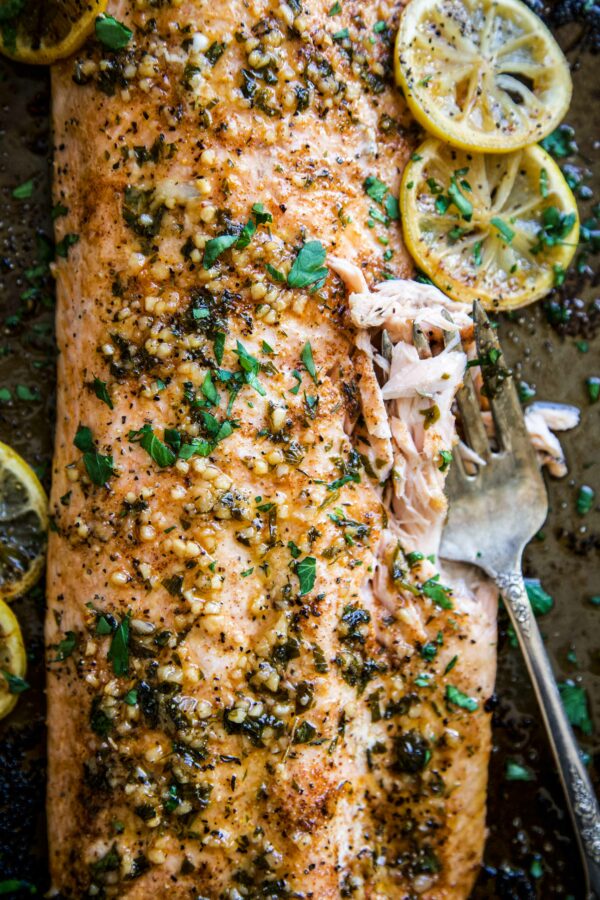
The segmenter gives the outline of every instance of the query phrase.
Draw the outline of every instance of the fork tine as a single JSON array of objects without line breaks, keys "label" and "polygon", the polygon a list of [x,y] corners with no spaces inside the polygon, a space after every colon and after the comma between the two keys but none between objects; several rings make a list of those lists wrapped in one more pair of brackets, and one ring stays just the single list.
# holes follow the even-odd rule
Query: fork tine
[{"label": "fork tine", "polygon": [[467,488],[469,483],[468,478],[460,452],[458,445],[453,448],[452,461],[447,472],[444,490],[449,504],[451,504],[458,498],[463,497]]},{"label": "fork tine", "polygon": [[497,335],[480,303],[475,300],[474,307],[474,319],[476,327],[476,338],[478,357],[482,361],[481,368],[487,396],[492,410],[498,442],[503,449],[511,449],[535,459],[530,440],[525,426],[523,414],[513,377],[507,368]]},{"label": "fork tine", "polygon": [[[484,458],[490,454],[490,447],[481,415],[480,405],[470,372],[467,370],[464,377],[463,384],[456,397],[466,438],[472,449],[480,456]],[[450,332],[445,332],[444,339],[447,347],[453,340],[457,334],[457,330]],[[452,317],[444,310],[446,318],[452,323]],[[457,350],[463,349],[460,340],[456,345]]]},{"label": "fork tine", "polygon": [[463,385],[458,392],[456,398],[466,439],[470,447],[480,456],[484,458],[489,456],[491,451],[481,413],[479,402],[470,372],[467,370],[464,377]]},{"label": "fork tine", "polygon": [[413,339],[414,345],[418,352],[420,358],[423,359],[430,358],[432,354],[429,342],[422,329],[419,325],[415,324],[413,326]]}]

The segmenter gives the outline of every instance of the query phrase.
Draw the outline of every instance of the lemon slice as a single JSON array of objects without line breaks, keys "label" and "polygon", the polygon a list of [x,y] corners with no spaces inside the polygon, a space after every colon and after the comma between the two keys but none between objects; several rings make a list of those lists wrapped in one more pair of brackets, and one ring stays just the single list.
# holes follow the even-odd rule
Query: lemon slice
[{"label": "lemon slice", "polygon": [[48,524],[47,499],[43,488],[31,467],[11,448],[0,442],[0,599],[9,600],[24,593],[34,585],[43,571],[45,556],[45,534]]},{"label": "lemon slice", "polygon": [[454,299],[468,302],[478,299],[489,309],[511,309],[528,304],[546,294],[555,283],[560,283],[577,247],[579,226],[576,202],[558,166],[540,146],[533,145],[506,155],[471,153],[451,147],[431,137],[421,145],[405,169],[400,190],[400,205],[405,243],[415,261],[437,286]]},{"label": "lemon slice", "polygon": [[491,152],[507,152],[538,141],[551,132],[564,116],[570,103],[572,85],[567,62],[551,33],[538,17],[519,0],[412,0],[404,10],[397,35],[395,57],[396,80],[403,90],[413,115],[432,134],[462,148]]},{"label": "lemon slice", "polygon": [[23,63],[47,65],[72,54],[80,47],[93,30],[96,18],[105,9],[107,0],[0,0],[0,49],[3,54]]},{"label": "lemon slice", "polygon": [[26,655],[19,624],[14,614],[10,608],[4,601],[0,600],[0,719],[5,717],[15,706],[20,692],[27,687],[23,680],[26,670]]}]

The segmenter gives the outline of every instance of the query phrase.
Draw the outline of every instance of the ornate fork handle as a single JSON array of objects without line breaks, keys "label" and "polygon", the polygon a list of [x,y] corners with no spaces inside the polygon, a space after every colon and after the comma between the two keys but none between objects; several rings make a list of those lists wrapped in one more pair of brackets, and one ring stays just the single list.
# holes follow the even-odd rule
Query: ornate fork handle
[{"label": "ornate fork handle", "polygon": [[546,651],[528,597],[520,570],[516,568],[489,572],[498,586],[508,611],[530,674],[558,769],[564,788],[585,863],[588,885],[594,895],[600,900],[600,808],[587,772],[581,760],[578,746],[565,712]]}]

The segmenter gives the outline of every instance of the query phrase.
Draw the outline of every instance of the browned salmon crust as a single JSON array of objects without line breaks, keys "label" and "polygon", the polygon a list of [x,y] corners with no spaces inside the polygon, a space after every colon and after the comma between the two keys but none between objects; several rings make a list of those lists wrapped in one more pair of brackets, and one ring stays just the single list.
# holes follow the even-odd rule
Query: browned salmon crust
[{"label": "browned salmon crust", "polygon": [[[411,143],[409,118],[389,72],[400,2],[239,0],[133,0],[108,6],[134,33],[126,48],[115,52],[94,42],[53,71],[58,260],[59,387],[48,583],[49,835],[53,884],[65,897],[174,898],[456,898],[468,896],[483,846],[489,719],[483,708],[494,676],[493,634],[477,610],[432,589],[411,588],[426,623],[416,635],[403,611],[410,572],[391,582],[398,614],[379,603],[370,584],[386,513],[344,425],[358,417],[360,395],[344,286],[331,270],[324,278],[320,248],[358,263],[371,283],[410,272],[401,243],[395,196]],[[449,679],[460,701],[448,701]]]}]

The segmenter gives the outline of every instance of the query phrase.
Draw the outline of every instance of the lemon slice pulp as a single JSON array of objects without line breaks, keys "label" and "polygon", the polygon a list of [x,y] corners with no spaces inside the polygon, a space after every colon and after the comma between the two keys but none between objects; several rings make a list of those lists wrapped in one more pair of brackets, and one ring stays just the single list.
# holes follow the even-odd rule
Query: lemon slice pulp
[{"label": "lemon slice pulp", "polygon": [[395,62],[397,83],[402,87],[413,115],[432,134],[462,148],[492,152],[507,152],[538,141],[552,131],[564,116],[570,103],[572,87],[568,64],[553,36],[540,19],[520,0],[410,0],[403,13],[396,41]]},{"label": "lemon slice pulp", "polygon": [[73,53],[80,47],[92,31],[97,16],[105,10],[107,0],[0,0],[0,49],[2,53],[18,61],[33,64],[48,65]]},{"label": "lemon slice pulp", "polygon": [[5,717],[15,706],[20,692],[27,686],[22,680],[26,672],[26,655],[19,624],[14,614],[10,608],[4,601],[0,600],[0,719]]},{"label": "lemon slice pulp", "polygon": [[44,490],[32,469],[18,454],[5,444],[0,442],[0,599],[9,600],[24,593],[34,585],[43,571],[45,554],[45,534],[48,524],[47,499]]},{"label": "lemon slice pulp", "polygon": [[525,305],[543,296],[562,278],[576,250],[579,228],[576,202],[558,166],[540,146],[533,145],[506,155],[471,153],[451,147],[431,137],[420,146],[405,169],[400,190],[400,204],[404,237],[409,251],[418,265],[438,287],[454,299],[469,302],[478,299],[489,309],[510,309]]}]

